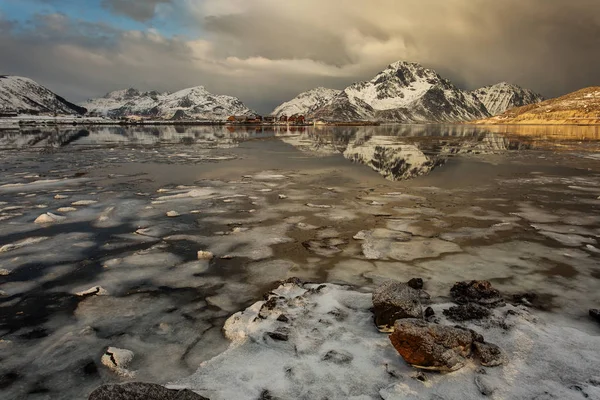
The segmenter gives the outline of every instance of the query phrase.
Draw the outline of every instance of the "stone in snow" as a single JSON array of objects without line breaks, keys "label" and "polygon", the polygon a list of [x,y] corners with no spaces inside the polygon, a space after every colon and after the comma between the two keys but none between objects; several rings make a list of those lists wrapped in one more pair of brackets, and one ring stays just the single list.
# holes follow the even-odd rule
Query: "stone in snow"
[{"label": "stone in snow", "polygon": [[455,302],[459,304],[466,304],[472,302],[491,307],[503,306],[505,303],[498,290],[492,287],[491,283],[488,281],[472,281],[457,282],[451,289],[450,293]]},{"label": "stone in snow", "polygon": [[598,322],[600,323],[600,309],[590,309],[589,311],[589,315],[593,318]]},{"label": "stone in snow", "polygon": [[157,384],[133,382],[122,384],[112,384],[104,385],[98,388],[91,393],[88,400],[178,400],[210,400],[188,389],[168,389]]},{"label": "stone in snow", "polygon": [[387,331],[391,330],[397,320],[407,318],[423,318],[423,312],[421,304],[419,291],[415,290],[404,283],[392,281],[387,281],[380,286],[374,291],[372,296],[375,318],[375,322],[378,328],[383,331]]},{"label": "stone in snow", "polygon": [[465,366],[468,357],[475,353],[483,366],[493,367],[505,364],[506,358],[502,350],[494,344],[486,343],[481,335],[474,331],[457,326],[453,327],[432,323],[419,319],[404,319],[395,321],[394,331],[389,337],[394,347],[406,362],[417,368],[430,370],[450,372],[455,371]]},{"label": "stone in snow", "polygon": [[126,377],[133,377],[134,373],[128,370],[127,368],[133,359],[135,354],[130,350],[113,347],[109,347],[104,354],[101,359],[101,363],[119,375]]},{"label": "stone in snow", "polygon": [[480,362],[483,366],[489,367],[493,367],[503,365],[506,361],[506,357],[503,351],[499,347],[494,344],[488,343],[483,343],[478,341],[474,341],[473,345],[473,349],[475,353],[478,357]]},{"label": "stone in snow", "polygon": [[470,355],[473,341],[473,336],[470,331],[431,323],[418,319],[403,319],[396,321],[394,331],[390,336],[390,342],[407,363],[417,368],[440,371],[454,371],[463,367],[466,363],[466,357]]},{"label": "stone in snow", "polygon": [[208,251],[198,251],[197,255],[199,260],[210,260],[214,258],[214,254]]},{"label": "stone in snow", "polygon": [[444,315],[451,320],[456,321],[460,321],[479,320],[484,318],[488,318],[491,314],[490,309],[476,303],[469,303],[465,304],[461,304],[457,306],[450,307],[450,308],[442,311]]},{"label": "stone in snow", "polygon": [[34,223],[39,224],[49,224],[61,221],[66,219],[66,217],[50,213],[45,213],[41,215],[34,221]]}]

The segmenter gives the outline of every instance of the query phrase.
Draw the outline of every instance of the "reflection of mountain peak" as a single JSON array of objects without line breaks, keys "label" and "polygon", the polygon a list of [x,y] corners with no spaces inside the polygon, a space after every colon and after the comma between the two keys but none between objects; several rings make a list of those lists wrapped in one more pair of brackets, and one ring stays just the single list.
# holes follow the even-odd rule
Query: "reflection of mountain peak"
[{"label": "reflection of mountain peak", "polygon": [[444,163],[445,159],[438,156],[425,155],[418,147],[412,144],[399,143],[395,138],[385,137],[380,136],[363,139],[358,139],[349,143],[343,154],[349,160],[367,165],[378,172],[386,178],[392,180],[404,180],[427,174],[435,167]]}]

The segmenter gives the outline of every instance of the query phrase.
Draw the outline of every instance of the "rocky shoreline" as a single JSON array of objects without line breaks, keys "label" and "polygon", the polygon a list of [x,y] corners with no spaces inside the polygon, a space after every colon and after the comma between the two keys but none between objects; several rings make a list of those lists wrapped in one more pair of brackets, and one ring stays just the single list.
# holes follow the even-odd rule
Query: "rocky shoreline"
[{"label": "rocky shoreline", "polygon": [[[265,295],[263,300],[232,316],[225,322],[224,333],[232,344],[224,353],[202,364],[194,375],[166,387],[142,383],[102,386],[90,395],[89,400],[118,399],[232,399],[353,398],[409,399],[426,398],[444,399],[499,398],[596,398],[600,393],[599,366],[596,349],[600,341],[599,337],[579,332],[568,337],[556,333],[557,326],[542,320],[534,308],[522,304],[528,294],[504,296],[487,281],[458,281],[449,291],[452,303],[432,303],[421,278],[412,279],[408,282],[386,281],[372,292],[346,285],[304,283],[298,277],[277,283],[278,287]],[[115,369],[127,367],[129,358],[115,357],[124,364],[119,366],[114,357]],[[486,341],[484,335],[502,343],[502,347]],[[597,310],[590,310],[590,317],[598,318]],[[569,343],[565,349],[560,342]],[[539,352],[541,348],[554,351]]]}]

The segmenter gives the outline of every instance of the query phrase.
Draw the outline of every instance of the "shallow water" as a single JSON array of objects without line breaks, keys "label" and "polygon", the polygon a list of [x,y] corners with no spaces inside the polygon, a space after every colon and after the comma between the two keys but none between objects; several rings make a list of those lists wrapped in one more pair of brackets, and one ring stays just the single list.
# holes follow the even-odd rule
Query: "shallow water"
[{"label": "shallow water", "polygon": [[[133,350],[136,380],[166,383],[194,373],[200,364],[228,347],[220,332],[225,318],[259,299],[278,280],[296,276],[320,282],[340,282],[370,288],[386,279],[425,278],[427,290],[436,298],[445,298],[453,281],[486,278],[505,293],[537,292],[541,308],[579,322],[587,320],[587,309],[599,305],[600,208],[600,134],[597,127],[387,126],[375,127],[260,128],[196,127],[114,127],[0,131],[0,398],[85,398],[99,383],[123,381],[99,362],[108,345]],[[82,296],[75,294],[98,285],[107,290],[108,296]],[[53,224],[35,224],[33,220],[47,212],[59,216]],[[210,261],[196,259],[198,250],[211,251],[216,257]],[[168,211],[177,211],[179,217],[166,217]],[[599,330],[590,322],[589,331]]]}]

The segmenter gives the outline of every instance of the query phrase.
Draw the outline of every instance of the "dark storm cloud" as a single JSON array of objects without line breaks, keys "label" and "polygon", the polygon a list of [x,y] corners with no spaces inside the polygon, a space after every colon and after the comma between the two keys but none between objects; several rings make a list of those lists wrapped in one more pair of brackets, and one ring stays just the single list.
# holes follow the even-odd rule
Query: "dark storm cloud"
[{"label": "dark storm cloud", "polygon": [[[139,32],[120,31],[105,25],[72,21],[58,14],[41,17],[26,26],[17,26],[0,18],[0,52],[0,73],[27,75],[76,100],[103,94],[110,90],[133,86],[143,89],[174,90],[202,84],[214,92],[238,96],[250,106],[264,112],[301,91],[317,86],[341,88],[355,81],[369,79],[391,62],[402,60],[416,61],[434,69],[467,90],[505,80],[533,89],[548,97],[560,95],[583,87],[600,84],[600,0],[505,0],[499,1],[477,0],[376,0],[368,2],[356,0],[291,0],[276,2],[269,0],[173,0],[171,6],[189,19],[181,23],[195,23],[202,35],[199,39],[168,38],[155,31]],[[153,0],[145,3],[153,10],[158,1]],[[140,18],[149,15],[142,12],[135,15]]]},{"label": "dark storm cloud", "polygon": [[155,14],[156,6],[162,3],[170,3],[172,0],[102,0],[102,6],[114,13],[125,15],[135,20],[143,22],[153,18]]}]

